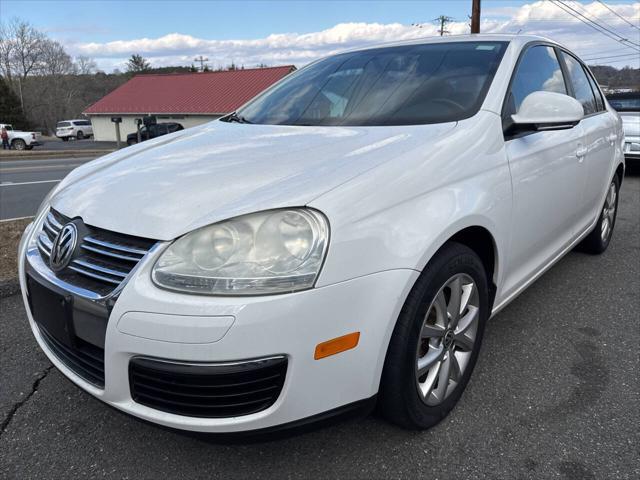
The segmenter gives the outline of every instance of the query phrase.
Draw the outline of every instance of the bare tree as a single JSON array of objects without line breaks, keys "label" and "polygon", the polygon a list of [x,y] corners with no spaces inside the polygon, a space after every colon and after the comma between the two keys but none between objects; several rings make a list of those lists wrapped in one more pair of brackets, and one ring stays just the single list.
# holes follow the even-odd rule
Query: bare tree
[{"label": "bare tree", "polygon": [[75,60],[76,73],[80,75],[91,75],[97,71],[97,66],[96,62],[92,58],[85,56],[77,56]]}]

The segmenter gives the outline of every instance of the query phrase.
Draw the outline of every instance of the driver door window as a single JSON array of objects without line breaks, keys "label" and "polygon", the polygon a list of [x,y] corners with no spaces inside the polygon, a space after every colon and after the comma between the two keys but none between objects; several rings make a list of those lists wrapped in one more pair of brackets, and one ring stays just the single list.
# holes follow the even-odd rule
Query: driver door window
[{"label": "driver door window", "polygon": [[539,45],[530,48],[523,54],[515,72],[505,106],[503,117],[504,125],[510,125],[512,115],[517,113],[523,100],[530,94],[537,91],[546,91],[567,94],[567,90],[562,70],[554,49],[548,46]]}]

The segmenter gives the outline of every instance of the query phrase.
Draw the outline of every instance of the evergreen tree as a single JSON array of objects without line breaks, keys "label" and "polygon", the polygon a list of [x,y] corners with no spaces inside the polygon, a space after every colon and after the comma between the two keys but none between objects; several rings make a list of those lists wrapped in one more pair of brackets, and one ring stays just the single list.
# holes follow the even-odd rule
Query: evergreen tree
[{"label": "evergreen tree", "polygon": [[27,129],[29,125],[21,108],[20,101],[3,77],[0,77],[0,122],[10,124],[16,129]]}]

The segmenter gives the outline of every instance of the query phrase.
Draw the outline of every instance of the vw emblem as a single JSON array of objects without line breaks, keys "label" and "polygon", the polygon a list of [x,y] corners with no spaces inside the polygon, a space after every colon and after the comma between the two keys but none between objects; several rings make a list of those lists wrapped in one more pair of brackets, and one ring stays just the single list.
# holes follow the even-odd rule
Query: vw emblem
[{"label": "vw emblem", "polygon": [[72,223],[68,223],[61,229],[55,238],[51,249],[51,253],[49,263],[52,270],[57,272],[63,269],[68,265],[70,261],[76,246],[78,234],[76,226]]}]

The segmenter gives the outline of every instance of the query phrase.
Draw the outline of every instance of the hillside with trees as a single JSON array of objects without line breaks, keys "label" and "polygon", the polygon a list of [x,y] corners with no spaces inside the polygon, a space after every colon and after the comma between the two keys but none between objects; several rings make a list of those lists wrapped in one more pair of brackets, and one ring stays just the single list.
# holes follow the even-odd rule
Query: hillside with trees
[{"label": "hillside with trees", "polygon": [[[58,120],[79,118],[86,108],[137,74],[198,72],[195,65],[154,68],[148,60],[137,54],[133,54],[127,64],[127,71],[101,72],[93,59],[81,56],[73,58],[66,52],[64,46],[23,20],[15,19],[0,25],[0,121],[10,122],[21,128],[30,128],[40,130],[44,133],[52,133]],[[600,84],[612,88],[629,88],[640,89],[640,69],[625,68],[619,69],[608,66],[594,66],[592,69]],[[217,70],[237,70],[245,67],[233,64]],[[203,71],[211,71],[205,64]]]}]

